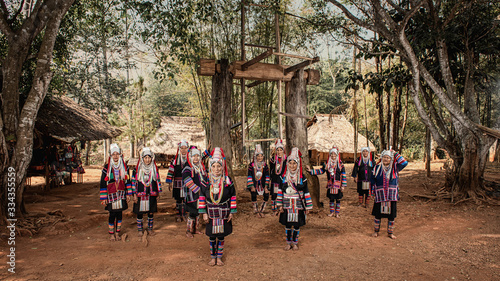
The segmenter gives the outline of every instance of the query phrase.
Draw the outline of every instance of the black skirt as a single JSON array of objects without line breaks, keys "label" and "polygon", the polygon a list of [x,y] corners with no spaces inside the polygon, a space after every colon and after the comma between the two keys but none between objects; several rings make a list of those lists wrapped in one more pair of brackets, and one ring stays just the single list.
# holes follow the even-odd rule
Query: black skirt
[{"label": "black skirt", "polygon": [[381,211],[381,202],[377,203],[374,203],[374,205],[372,211],[372,215],[376,217],[374,218],[387,218],[391,221],[395,219],[397,215],[397,201],[391,201],[391,213],[389,214],[382,214]]},{"label": "black skirt", "polygon": [[181,189],[179,188],[173,188],[172,193],[174,199],[178,201],[184,199],[184,197],[181,197]]},{"label": "black skirt", "polygon": [[198,210],[198,201],[193,202],[187,203],[185,205],[186,212],[187,211],[191,217],[195,217],[199,215]]},{"label": "black skirt", "polygon": [[306,224],[306,216],[304,211],[303,210],[299,210],[298,213],[298,221],[296,222],[288,222],[288,218],[287,220],[288,215],[288,211],[285,209],[284,209],[279,218],[279,222],[286,227],[300,227]]},{"label": "black skirt", "polygon": [[112,205],[113,204],[109,203],[105,206],[105,210],[108,210],[110,212],[121,212],[127,209],[128,209],[128,205],[126,200],[124,199],[122,199],[122,208],[120,209],[112,209]]},{"label": "black skirt", "polygon": [[[149,207],[149,211],[144,212],[140,212],[139,210],[140,208],[140,204],[138,203],[134,203],[133,207],[133,211],[136,215],[137,214],[143,213],[141,214],[150,213],[154,213],[158,211],[157,208],[157,196],[150,196],[149,198],[149,202],[150,206]],[[137,199],[140,200],[140,198]]]}]

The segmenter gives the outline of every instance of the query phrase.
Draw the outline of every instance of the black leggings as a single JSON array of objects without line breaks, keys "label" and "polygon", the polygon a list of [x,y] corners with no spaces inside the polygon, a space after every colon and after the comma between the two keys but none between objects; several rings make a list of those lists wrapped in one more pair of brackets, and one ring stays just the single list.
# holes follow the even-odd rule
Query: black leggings
[{"label": "black leggings", "polygon": [[109,224],[114,224],[116,219],[116,221],[121,221],[122,219],[122,211],[118,212],[110,212],[109,215]]},{"label": "black leggings", "polygon": [[[141,213],[137,214],[137,219],[143,219],[143,217],[144,213]],[[150,212],[152,213],[146,213],[148,214],[148,218],[153,218],[154,214],[155,213]]]},{"label": "black leggings", "polygon": [[[256,192],[252,192],[251,190],[251,198],[252,202],[256,202],[257,201],[257,197],[258,193]],[[269,199],[269,193],[264,193],[263,196],[265,198],[263,198],[266,203]]]}]

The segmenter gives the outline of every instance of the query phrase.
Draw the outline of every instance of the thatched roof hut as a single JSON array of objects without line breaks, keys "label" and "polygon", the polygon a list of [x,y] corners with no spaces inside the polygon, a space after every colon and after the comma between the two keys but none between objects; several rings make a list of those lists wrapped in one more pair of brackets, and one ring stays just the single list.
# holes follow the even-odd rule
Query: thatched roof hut
[{"label": "thatched roof hut", "polygon": [[[342,115],[336,115],[322,114],[316,114],[313,119],[308,122],[308,146],[310,159],[314,164],[318,164],[328,159],[329,150],[334,146],[338,147],[341,154],[341,159],[348,162],[353,161],[361,148],[367,146],[367,141],[366,137],[358,133],[358,148],[356,152],[354,150],[354,129],[350,122]],[[369,141],[369,146],[372,152],[376,150],[375,146]]]},{"label": "thatched roof hut", "polygon": [[44,135],[69,143],[75,140],[79,140],[83,141],[113,138],[121,134],[122,131],[110,125],[94,112],[79,105],[70,98],[64,96],[45,98],[36,118],[35,130]]},{"label": "thatched roof hut", "polygon": [[169,116],[167,117],[162,117],[160,127],[157,131],[149,146],[156,156],[158,161],[159,159],[166,161],[165,156],[172,158],[177,152],[178,143],[183,139],[187,140],[190,146],[194,145],[201,149],[205,149],[206,145],[206,138],[205,131],[202,125],[202,122],[200,118],[192,117]]}]

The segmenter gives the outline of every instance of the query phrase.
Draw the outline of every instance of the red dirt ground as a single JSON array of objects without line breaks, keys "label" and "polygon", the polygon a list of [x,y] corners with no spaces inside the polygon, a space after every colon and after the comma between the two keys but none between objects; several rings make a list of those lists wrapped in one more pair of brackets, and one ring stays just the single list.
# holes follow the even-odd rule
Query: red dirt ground
[{"label": "red dirt ground", "polygon": [[[107,239],[107,213],[99,203],[98,186],[100,170],[87,168],[83,183],[65,186],[43,193],[39,185],[40,179],[34,178],[25,198],[30,217],[60,209],[65,216],[63,221],[42,228],[37,235],[16,236],[16,273],[7,273],[7,231],[3,228],[0,258],[0,278],[4,280],[298,280],[472,280],[500,280],[500,207],[465,202],[456,205],[443,201],[416,201],[407,194],[429,194],[441,186],[443,179],[442,163],[433,163],[433,179],[424,178],[423,163],[411,163],[401,174],[402,199],[398,206],[395,233],[398,239],[392,240],[385,235],[386,219],[382,220],[381,237],[371,238],[373,219],[370,208],[357,207],[357,194],[351,177],[342,204],[340,219],[327,217],[327,208],[320,209],[307,216],[307,224],[300,231],[300,251],[282,251],[285,244],[284,230],[275,217],[269,214],[261,220],[252,214],[249,192],[243,189],[246,178],[237,176],[238,192],[238,214],[234,222],[234,232],[226,240],[224,258],[226,265],[222,267],[209,267],[208,238],[204,235],[196,235],[194,239],[185,238],[185,223],[176,223],[171,192],[165,191],[160,200],[160,213],[155,214],[156,237],[148,237],[148,243],[141,242],[136,235],[135,219],[130,209],[124,212],[124,232],[129,235],[125,242],[112,242]],[[500,182],[499,164],[488,167],[487,179]],[[328,205],[324,192],[326,177],[321,175],[322,202]],[[346,173],[350,174],[353,165],[348,164]],[[166,170],[160,170],[161,177],[166,177]]]}]

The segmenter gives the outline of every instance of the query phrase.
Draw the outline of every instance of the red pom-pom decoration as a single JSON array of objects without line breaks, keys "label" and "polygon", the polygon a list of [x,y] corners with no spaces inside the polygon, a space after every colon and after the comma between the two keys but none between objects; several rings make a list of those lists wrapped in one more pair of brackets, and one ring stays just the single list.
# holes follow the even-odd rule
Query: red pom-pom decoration
[{"label": "red pom-pom decoration", "polygon": [[109,177],[107,175],[105,178],[105,181],[109,181]]}]

